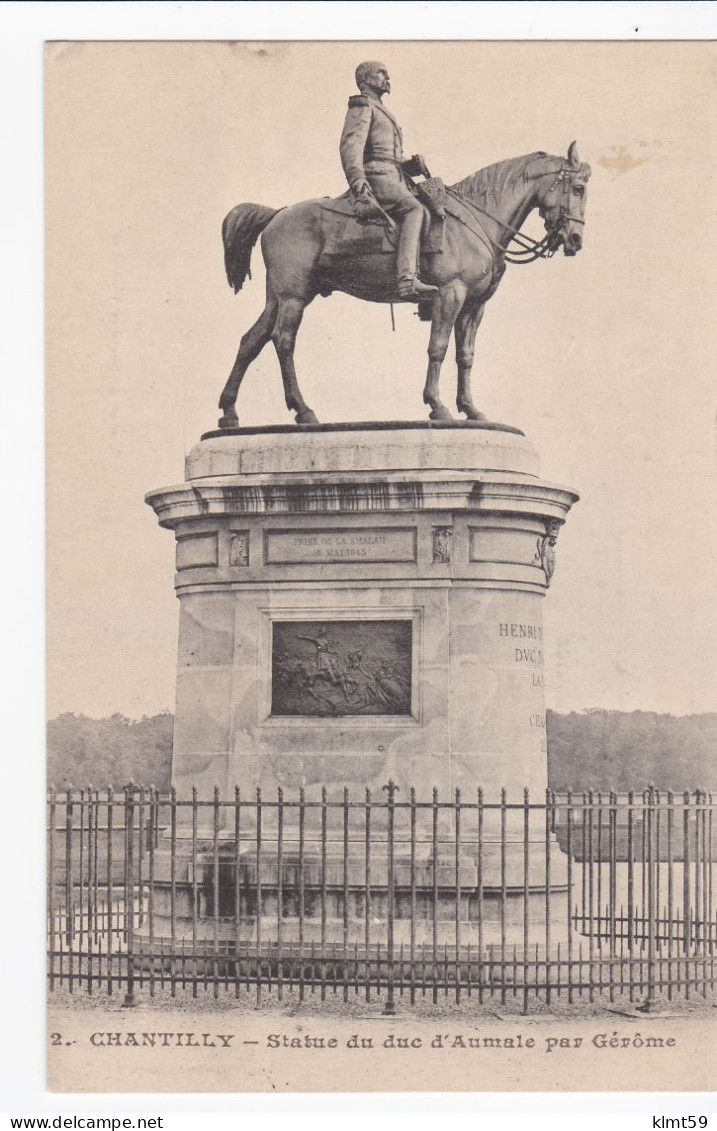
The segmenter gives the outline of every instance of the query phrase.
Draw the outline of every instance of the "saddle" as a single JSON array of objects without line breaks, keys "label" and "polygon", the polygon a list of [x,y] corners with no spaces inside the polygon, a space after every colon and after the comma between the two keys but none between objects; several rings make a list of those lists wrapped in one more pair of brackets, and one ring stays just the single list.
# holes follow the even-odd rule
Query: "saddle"
[{"label": "saddle", "polygon": [[[373,254],[391,254],[395,252],[398,241],[398,228],[390,229],[380,221],[368,224],[359,222],[356,218],[352,196],[348,191],[338,198],[323,198],[318,202],[326,212],[343,218],[343,222],[332,221],[329,225],[320,264],[328,266],[337,259]],[[445,187],[439,178],[430,178],[417,185],[412,186],[424,209],[420,249],[421,258],[441,253],[443,249],[445,210]]]}]

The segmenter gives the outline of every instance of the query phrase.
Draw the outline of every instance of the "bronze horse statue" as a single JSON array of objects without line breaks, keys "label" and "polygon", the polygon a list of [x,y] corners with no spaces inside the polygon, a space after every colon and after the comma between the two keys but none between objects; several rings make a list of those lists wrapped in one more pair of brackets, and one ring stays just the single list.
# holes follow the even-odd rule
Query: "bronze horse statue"
[{"label": "bronze horse statue", "polygon": [[[470,382],[476,334],[487,302],[497,290],[507,262],[527,262],[553,254],[561,246],[569,257],[581,249],[589,165],[580,162],[575,142],[568,149],[567,159],[538,152],[497,163],[468,176],[447,189],[442,248],[423,268],[422,277],[439,288],[432,302],[428,373],[422,397],[433,420],[451,420],[451,414],[439,398],[439,374],[454,328],[458,374],[457,407],[470,420],[485,420],[472,401]],[[369,301],[397,302],[394,256],[377,251],[320,262],[327,240],[345,218],[332,213],[326,200],[310,200],[279,210],[253,204],[240,204],[229,213],[222,226],[228,282],[238,293],[249,274],[251,251],[260,234],[267,275],[265,310],[241,340],[236,360],[220,399],[220,428],[237,428],[236,399],[244,373],[270,339],[274,342],[280,365],[287,407],[295,412],[298,425],[318,422],[299,389],[294,362],[295,341],[305,308],[318,295],[338,290]],[[538,243],[519,231],[530,213],[537,208],[544,222],[547,235]]]}]

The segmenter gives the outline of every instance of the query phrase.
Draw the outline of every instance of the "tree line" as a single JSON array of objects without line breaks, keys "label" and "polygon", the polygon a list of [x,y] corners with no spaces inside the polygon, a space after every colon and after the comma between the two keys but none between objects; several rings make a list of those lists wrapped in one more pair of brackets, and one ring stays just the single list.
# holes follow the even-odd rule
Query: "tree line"
[{"label": "tree line", "polygon": [[[616,790],[641,789],[653,782],[660,790],[710,789],[715,783],[715,751],[717,747],[717,713],[678,716],[653,712],[592,709],[567,713],[547,712],[549,783],[554,790],[576,789]],[[132,720],[118,713],[100,720],[66,712],[48,723],[47,769],[49,782],[59,789],[88,787],[105,788],[109,783],[119,789],[131,782],[155,786],[164,793],[170,787],[173,715],[167,712]]]},{"label": "tree line", "polygon": [[606,790],[642,789],[653,782],[661,790],[679,791],[712,788],[715,784],[715,752],[717,748],[717,712],[682,716],[642,711],[623,712],[594,709],[563,714],[547,711],[548,754],[550,786],[556,790],[592,788]]},{"label": "tree line", "polygon": [[108,784],[120,788],[132,782],[146,786],[154,785],[163,792],[170,788],[173,727],[173,715],[168,712],[132,720],[118,713],[98,720],[79,714],[65,713],[51,720],[48,725],[47,756],[48,783],[59,789],[66,789],[70,784],[76,788],[92,786],[103,790]]}]

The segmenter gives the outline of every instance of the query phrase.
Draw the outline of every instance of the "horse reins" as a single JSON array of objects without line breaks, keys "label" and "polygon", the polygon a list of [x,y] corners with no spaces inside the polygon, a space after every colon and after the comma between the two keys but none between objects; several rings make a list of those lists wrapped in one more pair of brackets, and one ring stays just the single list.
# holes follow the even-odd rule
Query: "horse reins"
[{"label": "horse reins", "polygon": [[[487,240],[504,254],[507,262],[519,265],[533,262],[540,258],[551,258],[560,246],[560,230],[566,220],[585,225],[585,220],[569,213],[569,194],[571,185],[570,168],[563,167],[548,192],[553,192],[562,182],[563,188],[563,205],[560,210],[556,224],[539,242],[498,219],[490,213],[453,188],[447,188],[448,194],[453,196],[469,209],[483,214],[501,227],[508,229],[512,233],[507,245],[517,243],[520,250],[504,246],[494,239],[483,229],[484,235],[469,228],[479,238]],[[459,216],[455,218],[469,227]]]}]

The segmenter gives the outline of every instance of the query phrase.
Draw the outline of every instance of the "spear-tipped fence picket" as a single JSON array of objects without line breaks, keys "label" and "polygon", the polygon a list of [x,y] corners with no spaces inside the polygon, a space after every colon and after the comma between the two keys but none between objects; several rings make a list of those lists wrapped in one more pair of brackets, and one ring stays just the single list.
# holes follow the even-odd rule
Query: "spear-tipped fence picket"
[{"label": "spear-tipped fence picket", "polygon": [[154,788],[51,790],[48,799],[48,978],[50,991],[119,994],[131,1005],[139,993],[252,994],[260,1005],[264,994],[379,999],[390,1014],[401,999],[498,1001],[528,1010],[532,1002],[626,1000],[650,1009],[658,999],[709,997],[714,993],[717,932],[712,881],[715,854],[712,795],[707,792],[549,792],[540,798],[468,796],[457,791],[450,800],[405,793],[390,781],[378,795],[300,791],[295,795],[234,792],[233,799],[163,796]]}]

